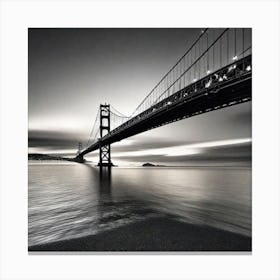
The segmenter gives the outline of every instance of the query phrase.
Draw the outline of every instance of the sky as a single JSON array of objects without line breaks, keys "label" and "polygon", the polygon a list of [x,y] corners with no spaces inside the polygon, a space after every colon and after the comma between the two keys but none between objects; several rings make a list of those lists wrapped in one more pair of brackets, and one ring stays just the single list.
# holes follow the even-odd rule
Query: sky
[{"label": "sky", "polygon": [[[28,40],[28,63],[29,153],[37,153],[58,154],[62,156],[75,156],[79,142],[86,143],[100,103],[109,103],[125,115],[130,115],[144,98],[163,76],[177,61],[199,35],[202,29],[132,29],[29,29]],[[250,165],[251,159],[251,137],[252,115],[251,102],[242,104],[203,114],[139,134],[112,145],[112,157],[113,163],[121,165],[138,165],[148,161],[157,164],[184,165]],[[85,158],[97,162],[97,152],[93,152]]]}]

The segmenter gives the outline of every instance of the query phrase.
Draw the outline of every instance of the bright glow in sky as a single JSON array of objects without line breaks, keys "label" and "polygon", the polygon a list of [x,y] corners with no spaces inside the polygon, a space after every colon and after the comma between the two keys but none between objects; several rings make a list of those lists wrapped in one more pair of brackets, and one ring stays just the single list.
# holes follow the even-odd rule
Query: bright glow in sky
[{"label": "bright glow in sky", "polygon": [[117,153],[114,154],[115,157],[126,157],[128,156],[133,157],[149,155],[154,155],[175,156],[192,155],[196,154],[203,153],[205,148],[215,148],[223,146],[228,146],[249,143],[251,143],[251,138],[245,138],[243,139],[235,139],[216,141],[197,143],[172,147],[161,148],[153,149],[147,149],[143,151],[137,151]]}]

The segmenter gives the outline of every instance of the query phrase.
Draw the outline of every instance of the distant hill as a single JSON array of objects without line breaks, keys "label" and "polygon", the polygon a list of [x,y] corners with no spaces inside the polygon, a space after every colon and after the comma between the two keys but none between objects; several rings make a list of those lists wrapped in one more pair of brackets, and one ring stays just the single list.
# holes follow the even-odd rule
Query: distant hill
[{"label": "distant hill", "polygon": [[141,167],[163,167],[166,165],[157,165],[150,163],[145,163],[141,165],[143,166]]},{"label": "distant hill", "polygon": [[57,156],[53,156],[45,154],[34,153],[30,153],[29,155],[28,153],[28,160],[59,160],[74,161],[73,159],[69,158],[65,158]]},{"label": "distant hill", "polygon": [[149,163],[145,163],[141,166],[146,167],[154,167],[156,165]]}]

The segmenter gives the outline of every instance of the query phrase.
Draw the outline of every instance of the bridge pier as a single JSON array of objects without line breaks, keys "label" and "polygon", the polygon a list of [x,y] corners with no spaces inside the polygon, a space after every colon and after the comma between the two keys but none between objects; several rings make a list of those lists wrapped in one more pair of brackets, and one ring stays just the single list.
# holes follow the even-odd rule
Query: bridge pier
[{"label": "bridge pier", "polygon": [[99,151],[99,161],[98,166],[103,167],[111,167],[113,165],[111,161],[111,152],[110,145],[106,145],[104,146],[100,146]]},{"label": "bridge pier", "polygon": [[76,162],[80,163],[84,163],[85,161],[82,155],[78,155],[74,160]]},{"label": "bridge pier", "polygon": [[[110,105],[106,105],[101,104],[100,107],[100,138],[101,138],[105,135],[110,132]],[[113,165],[111,161],[111,151],[110,144],[102,146],[100,144],[99,149],[99,161],[98,166],[103,167],[110,167]]]}]

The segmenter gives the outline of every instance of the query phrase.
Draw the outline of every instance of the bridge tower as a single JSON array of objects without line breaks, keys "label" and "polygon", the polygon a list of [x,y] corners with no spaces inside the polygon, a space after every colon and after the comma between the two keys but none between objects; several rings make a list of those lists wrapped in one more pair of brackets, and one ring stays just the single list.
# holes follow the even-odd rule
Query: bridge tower
[{"label": "bridge tower", "polygon": [[82,143],[80,142],[78,142],[78,145],[77,156],[81,153],[82,149]]},{"label": "bridge tower", "polygon": [[[110,105],[105,103],[105,105],[101,104],[100,105],[100,138],[101,138],[110,132]],[[112,166],[111,159],[111,153],[110,144],[102,146],[100,144],[99,151],[99,161],[98,165],[101,167],[108,166],[106,167],[110,167]]]}]

